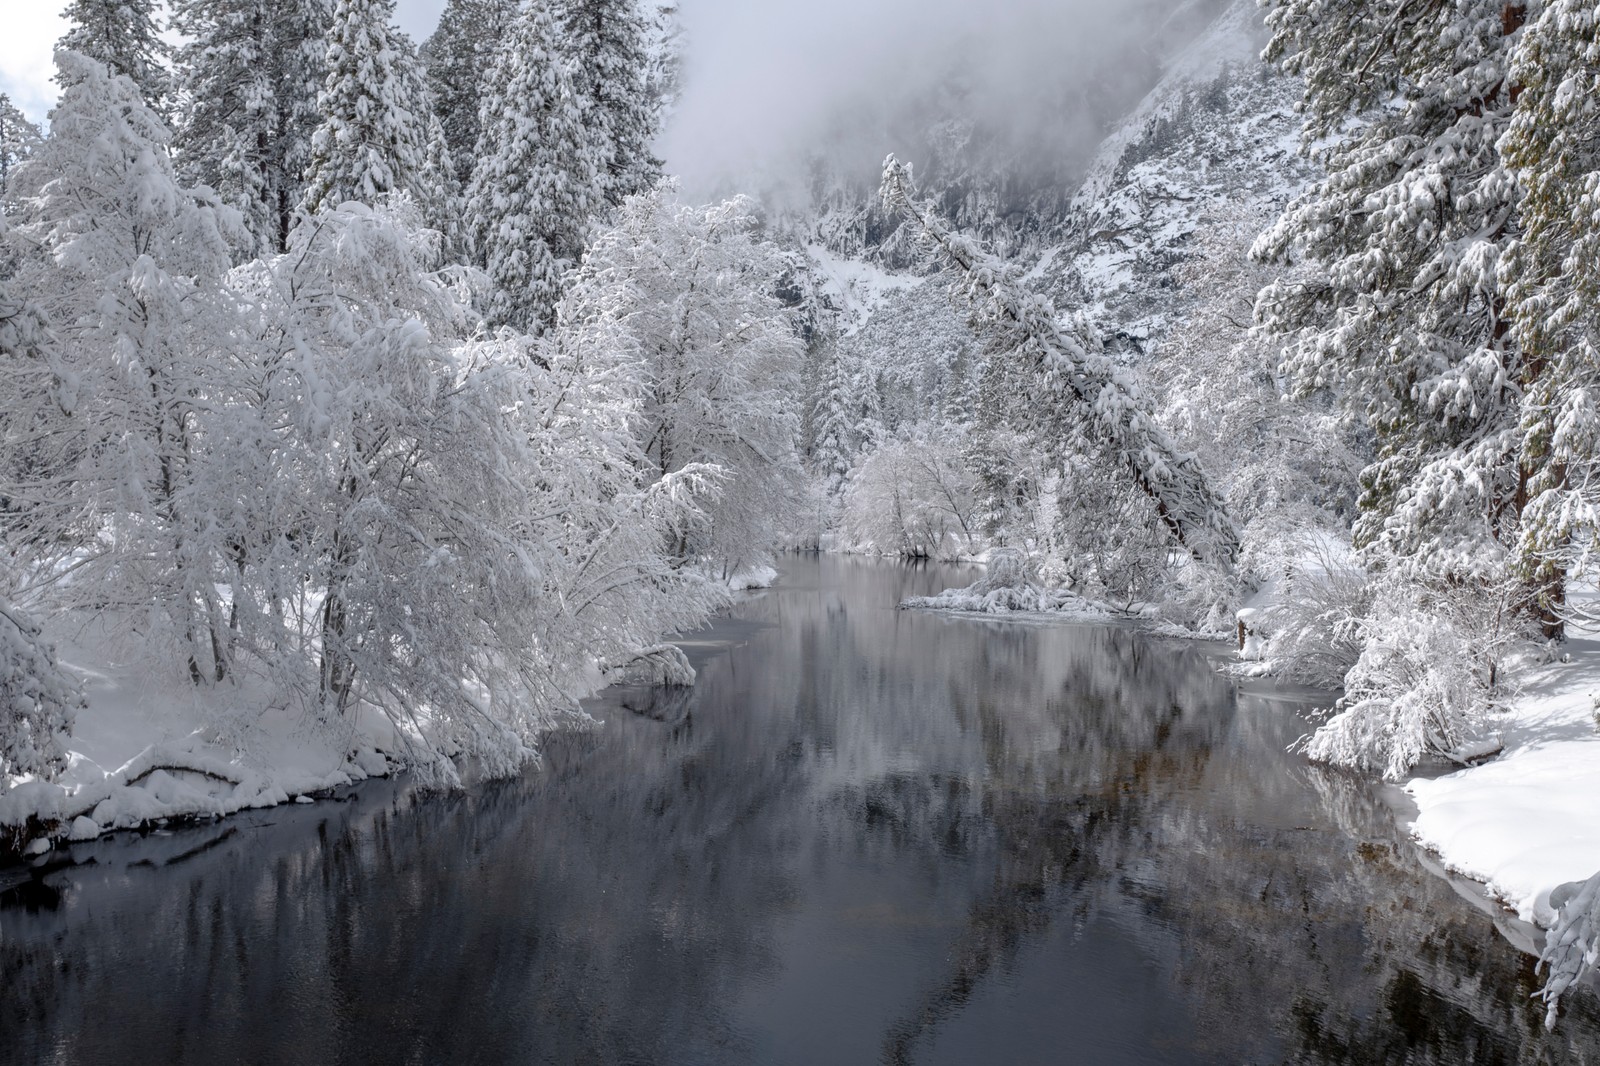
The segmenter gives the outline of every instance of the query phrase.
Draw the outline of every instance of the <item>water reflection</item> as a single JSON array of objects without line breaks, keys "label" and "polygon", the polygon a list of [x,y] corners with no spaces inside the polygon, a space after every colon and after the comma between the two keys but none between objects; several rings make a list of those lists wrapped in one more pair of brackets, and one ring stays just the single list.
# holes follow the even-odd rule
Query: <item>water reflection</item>
[{"label": "water reflection", "polygon": [[893,611],[898,598],[964,582],[948,572],[827,559],[787,561],[785,586],[748,602],[720,631],[735,647],[694,647],[701,685],[659,701],[624,692],[594,710],[607,726],[552,742],[540,772],[461,795],[418,797],[378,784],[335,804],[273,810],[201,830],[79,846],[84,865],[0,885],[0,1059],[21,1062],[1148,1062],[1563,1062],[1600,1060],[1600,1017],[1584,997],[1554,1036],[1542,1031],[1530,963],[1497,938],[1489,920],[1424,872],[1367,785],[1313,771],[1283,751],[1300,726],[1284,702],[1236,695],[1197,649],[1115,628],[1026,626]]}]

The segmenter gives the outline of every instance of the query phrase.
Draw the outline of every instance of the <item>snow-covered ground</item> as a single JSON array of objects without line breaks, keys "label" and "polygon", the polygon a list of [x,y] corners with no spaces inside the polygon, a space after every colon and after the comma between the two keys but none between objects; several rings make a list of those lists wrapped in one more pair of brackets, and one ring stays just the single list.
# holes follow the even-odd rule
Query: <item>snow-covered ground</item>
[{"label": "snow-covered ground", "polygon": [[25,846],[36,852],[50,845],[38,831],[42,822],[54,838],[90,839],[105,831],[174,818],[212,817],[304,799],[307,795],[391,772],[405,757],[407,741],[382,714],[366,708],[353,723],[330,728],[313,720],[298,703],[263,681],[253,680],[198,690],[173,662],[118,652],[119,643],[89,632],[58,643],[62,663],[83,679],[87,706],[78,713],[68,742],[69,766],[57,782],[25,781],[0,796],[0,828],[17,835],[33,819]]},{"label": "snow-covered ground", "polygon": [[891,273],[871,263],[838,255],[821,244],[812,243],[805,249],[822,283],[822,288],[841,312],[844,336],[853,333],[878,309],[889,295],[919,286],[927,279],[916,275]]},{"label": "snow-covered ground", "polygon": [[[197,689],[177,663],[146,652],[128,652],[131,643],[91,629],[52,633],[63,665],[82,680],[87,704],[78,714],[67,742],[69,765],[56,782],[31,779],[0,781],[0,804],[0,855],[11,846],[35,855],[63,842],[92,839],[104,832],[187,818],[218,818],[244,810],[310,800],[313,795],[406,768],[416,754],[432,758],[382,712],[364,705],[351,722],[319,723],[301,700],[264,678]],[[668,644],[641,650],[640,657],[655,667],[612,678],[596,664],[583,697],[615,681],[651,685],[693,685],[694,672],[678,647]],[[769,588],[779,575],[772,566],[754,565],[731,575],[725,582],[734,591]]]},{"label": "snow-covered ground", "polygon": [[1586,879],[1600,871],[1600,818],[1596,818],[1600,783],[1600,726],[1596,717],[1596,700],[1600,695],[1600,634],[1585,633],[1568,642],[1569,661],[1537,667],[1527,674],[1504,731],[1505,752],[1490,762],[1436,778],[1415,778],[1405,786],[1420,809],[1413,829],[1417,840],[1438,853],[1450,869],[1480,881],[1521,918],[1548,927],[1556,916],[1549,897],[1559,885]]}]

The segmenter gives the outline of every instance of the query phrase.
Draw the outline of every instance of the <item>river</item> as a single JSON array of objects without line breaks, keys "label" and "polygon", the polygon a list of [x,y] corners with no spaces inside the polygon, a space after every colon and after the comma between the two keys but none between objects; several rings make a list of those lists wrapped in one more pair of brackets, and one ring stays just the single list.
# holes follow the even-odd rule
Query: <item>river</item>
[{"label": "river", "polygon": [[1543,1030],[1532,962],[1498,935],[1492,918],[1429,872],[1373,783],[1318,771],[1284,749],[1306,728],[1293,692],[1241,692],[1214,667],[1221,650],[1102,625],[1040,625],[894,610],[899,599],[972,580],[959,568],[789,556],[778,588],[750,595],[689,648],[701,681],[686,697],[615,691],[588,706],[603,726],[550,739],[541,766],[516,779],[444,795],[417,795],[400,782],[372,782],[316,805],[279,807],[198,828],[111,837],[70,849],[76,863],[0,892],[0,1060],[9,1063],[1435,1063],[1600,1062],[1600,1007],[1580,991],[1554,1034]]}]

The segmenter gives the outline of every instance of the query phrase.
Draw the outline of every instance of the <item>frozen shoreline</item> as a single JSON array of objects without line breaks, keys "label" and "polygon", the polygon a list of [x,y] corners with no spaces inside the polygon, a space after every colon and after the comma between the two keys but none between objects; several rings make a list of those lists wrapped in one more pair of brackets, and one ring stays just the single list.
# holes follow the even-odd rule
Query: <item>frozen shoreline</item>
[{"label": "frozen shoreline", "polygon": [[1571,660],[1530,668],[1522,679],[1522,689],[1503,725],[1504,752],[1486,763],[1439,776],[1413,777],[1404,786],[1418,808],[1411,832],[1417,841],[1436,854],[1447,869],[1482,883],[1489,894],[1520,918],[1547,930],[1557,917],[1549,896],[1561,885],[1588,879],[1600,869],[1600,819],[1595,818],[1596,783],[1600,781],[1600,725],[1596,719],[1595,698],[1600,695],[1600,641],[1586,635],[1572,638],[1565,649]]}]

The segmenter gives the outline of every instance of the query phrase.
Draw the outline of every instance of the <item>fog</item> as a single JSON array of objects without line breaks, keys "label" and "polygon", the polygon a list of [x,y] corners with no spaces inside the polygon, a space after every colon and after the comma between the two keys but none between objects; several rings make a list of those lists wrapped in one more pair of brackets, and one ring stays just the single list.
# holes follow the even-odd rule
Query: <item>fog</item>
[{"label": "fog", "polygon": [[854,179],[870,180],[888,150],[913,158],[941,138],[961,140],[979,131],[996,163],[1010,157],[1053,170],[1071,170],[1088,154],[1108,124],[1150,87],[1161,61],[1218,5],[1210,0],[813,0],[804,4],[753,3],[748,0],[683,0],[680,16],[685,35],[682,93],[659,146],[669,171],[680,176],[688,193],[707,195],[746,185],[799,184],[807,158],[819,156]]}]

